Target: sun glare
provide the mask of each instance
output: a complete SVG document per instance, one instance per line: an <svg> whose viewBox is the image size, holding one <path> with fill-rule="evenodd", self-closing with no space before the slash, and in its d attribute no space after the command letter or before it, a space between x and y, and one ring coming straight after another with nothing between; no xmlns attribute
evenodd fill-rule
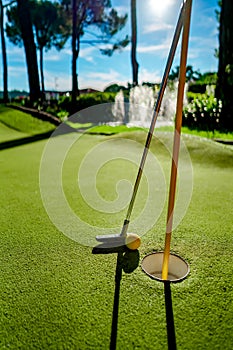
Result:
<svg viewBox="0 0 233 350"><path fill-rule="evenodd" d="M174 0L150 0L149 5L149 9L151 12L152 10L154 14L158 16L162 16L166 14L167 13L165 12L170 10L170 6L174 3Z"/></svg>

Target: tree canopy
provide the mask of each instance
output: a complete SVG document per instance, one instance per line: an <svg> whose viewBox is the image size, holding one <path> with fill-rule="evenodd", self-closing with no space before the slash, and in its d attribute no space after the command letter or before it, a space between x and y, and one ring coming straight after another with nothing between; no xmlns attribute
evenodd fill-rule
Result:
<svg viewBox="0 0 233 350"><path fill-rule="evenodd" d="M186 81L194 81L198 80L201 76L201 74L198 70L194 70L193 66L189 65L187 65L186 72ZM169 75L169 80L173 81L174 80L178 79L179 75L179 70L180 70L179 66L176 66L171 72Z"/></svg>
<svg viewBox="0 0 233 350"><path fill-rule="evenodd" d="M116 50L120 50L129 44L129 39L127 35L122 38L118 37L118 33L125 26L127 19L127 14L120 16L114 8L112 8L110 0L60 0L60 2L55 2L47 0L16 0L7 11L8 22L6 25L6 32L11 42L19 46L24 46L26 57L30 94L33 101L40 97L40 89L36 48L40 51L40 63L41 87L44 92L43 58L43 51L48 50L53 46L58 49L62 49L68 38L72 37L72 92L75 100L78 93L77 68L77 62L79 55L81 43L93 45L99 45L100 52L105 55L111 56ZM81 41L85 35L85 40Z"/></svg>
<svg viewBox="0 0 233 350"><path fill-rule="evenodd" d="M117 37L118 32L125 26L127 19L127 14L123 16L119 16L116 10L111 7L111 0L61 0L65 10L70 14L72 21L72 100L75 102L78 91L77 62L79 55L81 43L92 45L96 45L105 44L105 47L100 48L100 52L105 55L111 56L115 50L119 50L128 45L129 41L128 36L126 36L122 39ZM88 39L82 40L85 33L88 34Z"/></svg>
<svg viewBox="0 0 233 350"><path fill-rule="evenodd" d="M54 47L59 50L64 46L70 34L70 27L68 19L62 11L60 4L56 2L51 2L47 0L43 1L30 0L30 13L34 35L36 40L36 46L40 53L40 64L41 86L42 93L45 89L44 84L43 61L43 49L48 50ZM8 22L6 26L6 32L11 42L21 47L23 43L22 32L18 15L18 6L14 4L7 12Z"/></svg>

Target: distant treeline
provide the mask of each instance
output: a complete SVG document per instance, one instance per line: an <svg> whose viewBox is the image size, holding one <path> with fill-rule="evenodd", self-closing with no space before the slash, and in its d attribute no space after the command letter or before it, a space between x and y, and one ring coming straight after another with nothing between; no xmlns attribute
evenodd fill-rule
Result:
<svg viewBox="0 0 233 350"><path fill-rule="evenodd" d="M9 91L8 94L10 99L13 99L17 97L22 96L24 97L29 96L29 93L23 90L22 91L20 90L11 90L13 91ZM0 91L0 99L3 99L3 91Z"/></svg>

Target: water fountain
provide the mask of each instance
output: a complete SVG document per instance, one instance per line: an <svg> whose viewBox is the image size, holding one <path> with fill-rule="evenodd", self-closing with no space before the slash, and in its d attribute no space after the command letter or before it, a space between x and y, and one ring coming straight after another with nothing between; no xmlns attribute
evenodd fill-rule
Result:
<svg viewBox="0 0 233 350"><path fill-rule="evenodd" d="M154 92L152 88L147 86L136 86L130 90L129 101L129 112L128 123L129 125L146 126L146 127L150 125L153 109L153 108L155 101L155 96Z"/></svg>
<svg viewBox="0 0 233 350"><path fill-rule="evenodd" d="M115 98L115 102L113 106L112 107L112 113L115 118L121 123L127 124L123 121L125 121L125 114L126 114L125 110L124 95L122 90L120 90L117 94Z"/></svg>
<svg viewBox="0 0 233 350"><path fill-rule="evenodd" d="M115 102L112 109L112 112L115 118L118 122L126 124L130 126L139 126L148 127L151 121L154 105L158 96L158 92L151 87L144 85L134 87L130 90L129 99L129 103L125 102L124 94L122 90L116 95ZM157 126L172 125L174 119L176 108L176 99L178 82L173 83L168 85L165 91L159 115L157 122ZM184 105L187 103L187 98L185 98ZM186 85L186 91L187 89L187 83Z"/></svg>

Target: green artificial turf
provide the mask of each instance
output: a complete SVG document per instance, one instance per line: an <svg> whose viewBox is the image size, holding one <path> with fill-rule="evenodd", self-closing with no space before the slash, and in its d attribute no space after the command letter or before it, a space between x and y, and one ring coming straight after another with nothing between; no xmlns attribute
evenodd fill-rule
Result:
<svg viewBox="0 0 233 350"><path fill-rule="evenodd" d="M26 133L24 133L20 131L13 129L6 125L1 122L0 123L0 142L2 142L14 140L19 139L23 137L27 137L29 135Z"/></svg>
<svg viewBox="0 0 233 350"><path fill-rule="evenodd" d="M108 135L115 134L125 132L141 130L143 130L143 128L139 127L129 127L125 125L119 125L115 126L107 125L99 125L101 126L97 126L90 128L89 132L91 133L104 134L110 134Z"/></svg>
<svg viewBox="0 0 233 350"><path fill-rule="evenodd" d="M211 139L231 140L233 140L233 133L231 132L223 132L216 130L212 131L208 131L195 129L191 129L187 127L182 127L182 133L184 134L188 134L192 135L206 138ZM174 127L170 126L164 126L157 129L160 131L172 131Z"/></svg>
<svg viewBox="0 0 233 350"><path fill-rule="evenodd" d="M64 123L66 124L77 130L85 130L87 134L88 133L93 134L99 134L110 135L124 132L140 130L141 130L145 129L141 127L137 127L131 126L133 127L129 127L126 125L111 125L105 124L99 125L95 125L91 123L75 123L68 120Z"/></svg>
<svg viewBox="0 0 233 350"><path fill-rule="evenodd" d="M0 291L0 349L108 349L110 341L115 282L116 254L93 255L91 247L81 245L61 233L50 220L43 205L40 193L39 180L40 161L47 141L40 141L0 151L1 175L1 200ZM175 330L178 349L233 349L232 302L232 252L233 248L232 233L232 173L233 167L232 148L188 136L184 138L191 157L194 175L192 199L186 215L173 233L171 249L189 262L191 270L189 277L180 284L171 285ZM146 132L137 131L109 136L83 135L69 151L64 162L62 177L64 182L63 189L72 210L84 221L92 225L104 227L118 226L120 230L127 207L115 214L107 214L91 208L81 195L78 187L77 174L88 154L94 151L93 162L83 168L87 193L95 163L99 158L98 147L106 144L104 149L114 158L97 171L97 188L101 196L110 203L117 198L116 182L122 177L134 182L138 166L114 155L118 148L126 158L129 146L128 142L133 141L131 152L140 158L141 146L145 142ZM140 266L132 273L123 273L121 282L118 320L117 349L167 349L165 304L163 284L149 279L142 271ZM161 215L152 229L143 237L140 249L140 261L147 253L163 249L166 212L166 205ZM151 148L168 178L170 169L170 156L163 144L167 138L173 137L171 133L160 133L159 140L153 140ZM147 181L143 178L135 205L133 216L139 215L147 195ZM54 156L61 151L67 140L74 138L74 133L56 137L62 142ZM140 224L143 230L147 219L154 215L151 211L144 214ZM52 202L55 177L50 184ZM54 212L60 207L62 203L54 202ZM77 233L81 236L86 234L77 226Z"/></svg>

